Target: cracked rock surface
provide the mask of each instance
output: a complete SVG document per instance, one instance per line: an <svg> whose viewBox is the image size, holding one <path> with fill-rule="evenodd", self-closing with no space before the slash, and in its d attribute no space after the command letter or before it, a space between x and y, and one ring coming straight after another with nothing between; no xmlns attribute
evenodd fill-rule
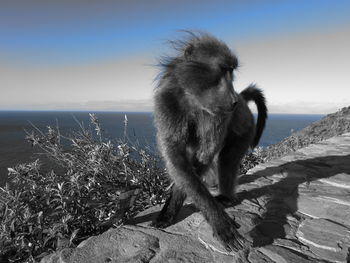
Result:
<svg viewBox="0 0 350 263"><path fill-rule="evenodd" d="M175 224L163 230L153 228L149 225L161 208L154 207L143 212L134 219L134 225L126 225L116 229L112 229L98 236L89 238L73 249L65 249L42 259L42 262L95 262L160 262L248 262L252 263L269 262L273 263L326 262L350 262L350 132L303 148L282 158L258 165L240 178L237 205L226 209L227 213L235 218L240 227L239 231L253 243L253 247L238 253L228 253L212 235L212 231L201 214L190 203L184 206Z"/></svg>

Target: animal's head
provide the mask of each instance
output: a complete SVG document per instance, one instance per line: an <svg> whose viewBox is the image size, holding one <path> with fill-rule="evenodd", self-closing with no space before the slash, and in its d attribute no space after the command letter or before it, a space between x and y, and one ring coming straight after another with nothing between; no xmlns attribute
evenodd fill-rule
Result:
<svg viewBox="0 0 350 263"><path fill-rule="evenodd" d="M237 95L234 91L233 84L233 74L238 65L238 61L236 57L230 50L225 43L207 34L196 34L190 33L191 37L186 41L175 42L180 52L180 54L167 65L169 70L179 85L183 90L185 95L189 102L213 115L232 112L238 100Z"/></svg>

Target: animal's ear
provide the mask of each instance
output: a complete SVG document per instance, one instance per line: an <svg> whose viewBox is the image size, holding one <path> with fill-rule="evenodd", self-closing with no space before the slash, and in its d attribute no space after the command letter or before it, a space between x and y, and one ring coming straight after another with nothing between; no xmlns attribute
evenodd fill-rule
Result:
<svg viewBox="0 0 350 263"><path fill-rule="evenodd" d="M189 44L185 49L184 52L184 56L186 60L189 60L192 54L194 49L194 45L193 44Z"/></svg>

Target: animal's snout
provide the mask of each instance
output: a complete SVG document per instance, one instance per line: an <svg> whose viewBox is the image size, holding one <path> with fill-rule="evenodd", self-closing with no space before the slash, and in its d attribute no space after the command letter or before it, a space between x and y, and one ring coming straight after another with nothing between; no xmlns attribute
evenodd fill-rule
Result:
<svg viewBox="0 0 350 263"><path fill-rule="evenodd" d="M230 109L228 110L233 111L235 109L238 103L237 99L236 101L232 101L230 107Z"/></svg>

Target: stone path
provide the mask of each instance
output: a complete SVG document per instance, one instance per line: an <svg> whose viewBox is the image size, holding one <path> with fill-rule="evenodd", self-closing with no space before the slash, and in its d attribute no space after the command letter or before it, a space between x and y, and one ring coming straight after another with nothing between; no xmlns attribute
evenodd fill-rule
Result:
<svg viewBox="0 0 350 263"><path fill-rule="evenodd" d="M160 208L153 208L142 213L135 220L136 226L125 226L118 229L112 229L99 236L88 239L76 249L67 249L44 259L42 262L199 262L236 262L265 263L342 262L350 262L350 133L309 146L277 160L256 167L240 178L238 193L239 204L226 210L241 226L239 231L255 245L248 250L237 254L227 253L217 240L213 238L211 228L193 206L189 204L182 209L177 223L164 230L160 230L149 227L149 223L156 215Z"/></svg>
<svg viewBox="0 0 350 263"><path fill-rule="evenodd" d="M252 210L257 217L258 221L253 229L253 239L255 243L262 246L258 251L276 262L345 262L350 253L350 133L309 146L277 160L257 166L241 179L240 194L243 202L234 208L247 213ZM295 261L291 260L290 255L301 258ZM273 260L277 255L284 259Z"/></svg>

